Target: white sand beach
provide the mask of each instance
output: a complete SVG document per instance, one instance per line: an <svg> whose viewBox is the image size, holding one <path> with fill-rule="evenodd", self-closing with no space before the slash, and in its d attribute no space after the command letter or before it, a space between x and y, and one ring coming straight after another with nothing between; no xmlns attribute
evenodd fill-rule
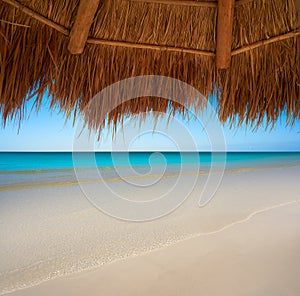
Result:
<svg viewBox="0 0 300 296"><path fill-rule="evenodd" d="M2 200L1 217L1 242L0 248L2 264L0 278L2 294L19 295L188 295L285 295L296 296L300 294L300 197L299 192L300 168L273 168L253 171L227 172L213 200L206 207L198 208L194 194L175 212L161 219L145 223L126 223L107 216L97 210L81 197L77 187L56 188L52 199L47 198L54 189L44 188L14 191L6 192L5 198L1 195ZM33 197L34 192L45 197L38 202Z"/></svg>

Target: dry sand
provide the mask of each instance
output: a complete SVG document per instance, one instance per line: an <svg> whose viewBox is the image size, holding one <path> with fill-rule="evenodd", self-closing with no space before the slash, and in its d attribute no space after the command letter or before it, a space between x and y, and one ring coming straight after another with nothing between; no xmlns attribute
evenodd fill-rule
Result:
<svg viewBox="0 0 300 296"><path fill-rule="evenodd" d="M206 235L190 239L151 253L113 263L95 270L53 280L32 288L14 293L13 295L46 295L168 295L286 295L300 295L300 283L299 279L300 269L300 203L295 203L266 211L258 214L251 219L214 234Z"/></svg>
<svg viewBox="0 0 300 296"><path fill-rule="evenodd" d="M196 207L185 206L176 216L178 221L186 224L183 230L178 228L177 232L186 231L186 237L181 236L150 251L139 252L126 258L85 271L55 278L35 286L14 292L10 295L20 296L59 295L209 295L269 295L300 296L300 222L299 169L282 169L273 171L251 172L227 175L215 199L202 212ZM163 220L146 231L155 230L160 224L164 227L175 223L175 218L167 224ZM193 214L198 212L203 217L198 219ZM191 220L187 219L184 213L189 213ZM198 223L198 232L194 227Z"/></svg>

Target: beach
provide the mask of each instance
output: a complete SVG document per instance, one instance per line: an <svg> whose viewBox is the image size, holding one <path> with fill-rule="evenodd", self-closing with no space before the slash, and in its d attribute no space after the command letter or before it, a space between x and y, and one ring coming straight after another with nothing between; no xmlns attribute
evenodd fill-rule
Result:
<svg viewBox="0 0 300 296"><path fill-rule="evenodd" d="M247 0L125 0L84 0L80 1L0 0L0 296L81 296L85 295L124 296L300 296L300 8L300 0L253 1Z"/></svg>
<svg viewBox="0 0 300 296"><path fill-rule="evenodd" d="M0 191L1 240L0 245L0 294L19 295L122 295L197 295L201 293L207 295L300 295L298 276L300 271L300 198L299 194L300 158L294 155L292 160L266 163L259 165L248 164L228 165L219 187L210 202L202 207L198 207L199 189L192 191L186 200L173 212L160 218L145 222L133 222L116 219L102 212L84 195L81 188L73 182L72 172L44 172L44 177L38 175L39 182L34 182L23 172L19 172L20 180L13 184L6 180ZM169 189L176 177L176 169L172 168L160 181L155 189L129 192L132 199L139 199L142 191L144 200ZM122 180L113 178L106 169L106 182L120 192L125 192L127 187ZM181 179L183 188L199 172L185 171ZM198 185L202 187L205 173L201 171ZM157 176L151 175L144 178L148 180ZM94 179L87 185L93 187Z"/></svg>
<svg viewBox="0 0 300 296"><path fill-rule="evenodd" d="M299 226L299 220L300 205L297 203L267 211L242 224L237 224L221 232L201 236L183 241L171 246L133 258L129 258L115 263L92 270L46 282L38 286L17 292L11 295L137 295L262 295L299 295L300 287L299 281L300 263L299 247L300 243Z"/></svg>

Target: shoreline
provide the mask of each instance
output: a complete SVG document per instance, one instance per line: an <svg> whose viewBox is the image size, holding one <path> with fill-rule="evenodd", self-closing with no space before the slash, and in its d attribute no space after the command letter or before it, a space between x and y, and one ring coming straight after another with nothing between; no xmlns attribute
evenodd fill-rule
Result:
<svg viewBox="0 0 300 296"><path fill-rule="evenodd" d="M14 184L4 185L0 184L0 192L7 191L23 190L39 188L63 187L68 186L77 186L78 184L76 177L75 171L72 169L64 169L60 170L46 170L24 171L14 171L2 173L0 170L0 174L9 175L20 174L29 175L35 175L51 173L62 173L66 172L74 174L75 178L74 180L67 181L63 182L59 181L55 182L40 183L32 184L32 180L30 180L30 184ZM241 167L237 168L225 168L224 173L243 173L259 171L271 171L275 170L300 168L300 165L274 165L272 166ZM123 177L115 176L94 180L96 179L91 179L81 180L82 183L89 184L97 183L105 181L106 182L118 182L124 179L131 180L138 179L155 178L159 176L156 174L149 174L151 175L129 176ZM202 169L196 172L194 171L185 172L183 173L175 171L171 173L163 175L163 179L176 177L180 174L187 176L192 175L207 176L209 172L209 169ZM113 167L107 168L103 168L101 167L96 169L115 171ZM88 168L81 168L79 169L81 172L91 170ZM143 166L133 166L133 168L146 168ZM214 173L218 173L218 170L214 169ZM174 165L173 169L174 167L178 165Z"/></svg>
<svg viewBox="0 0 300 296"><path fill-rule="evenodd" d="M72 295L84 295L88 292L92 294L100 292L97 278L102 278L107 273L105 269L111 269L105 277L115 274L117 278L127 265L136 265L137 269L129 269L128 283L122 283L122 287L115 286L114 290L110 284L108 289L104 287L102 290L106 290L104 295L117 295L114 293L122 291L122 295L141 295L134 292L137 290L131 286L133 281L138 286L137 289L146 289L133 277L137 276L138 271L148 274L146 265L151 265L151 260L159 258L160 267L165 265L167 260L168 266L167 273L173 277L176 272L183 276L183 273L178 270L176 265L172 266L170 259L166 260L165 258L170 251L180 256L186 257L190 253L186 253L185 249L190 248L195 249L195 245L198 244L197 240L207 237L213 236L217 237L224 232L241 232L244 224L255 225L254 231L260 232L259 227L262 222L258 223L257 220L262 220L265 225L265 216L273 217L273 222L276 221L279 210L285 211L293 205L297 204L298 214L300 211L300 199L276 205L251 213L247 218L236 221L212 232L202 233L180 240L175 243L134 256L117 260L104 265L85 270L72 274L63 276L59 276L32 286L2 294L1 295L29 296L36 295L50 295L53 293L64 295L73 292ZM268 288L272 291L272 295L283 295L277 291L275 287L269 286ZM296 284L295 294L288 295L296 295L297 291L300 291L300 285L293 281L292 284ZM143 281L152 287L158 281ZM176 285L170 285L167 290L177 290ZM153 295L153 290L150 291L144 291L143 295ZM260 294L254 295L265 295L266 291L264 287ZM157 288L156 295L167 295L162 293ZM239 287L240 292L245 292L244 287ZM157 285L166 286L160 280ZM222 290L222 295L230 295L233 294L228 294ZM74 288L78 289L81 285L81 289L75 291ZM197 259L197 252L193 254ZM241 295L251 295L251 293L242 294ZM197 295L198 289L196 293L188 295ZM191 274L196 270L190 270ZM210 295L221 295L220 293ZM300 262L300 255L297 261ZM221 279L217 278L215 280L219 281ZM181 249L180 251L175 249ZM188 282L186 278L184 280Z"/></svg>

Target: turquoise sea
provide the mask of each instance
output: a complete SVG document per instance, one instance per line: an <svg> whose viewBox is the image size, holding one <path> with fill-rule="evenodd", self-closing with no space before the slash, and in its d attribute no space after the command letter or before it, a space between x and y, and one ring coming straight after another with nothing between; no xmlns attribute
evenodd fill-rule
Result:
<svg viewBox="0 0 300 296"><path fill-rule="evenodd" d="M24 173L29 171L62 170L69 170L73 169L74 165L72 156L72 152L0 152L0 173L19 171ZM284 166L287 165L300 165L300 152L229 152L224 155L223 154L218 157L218 153L215 153L217 157L213 161L223 160L226 156L226 163L227 167L238 166L236 167L279 164ZM95 152L95 157L96 163L99 168L109 168L115 166L123 166L128 164L127 158L132 166L149 166L150 156L158 152L128 152L130 153L116 152L112 153L108 152ZM160 152L160 157L151 158L151 164L160 164L164 162L168 165L179 165L182 161L187 162L191 162L195 160L195 153L183 152L185 153L175 152ZM80 168L92 168L95 164L91 160L91 153L86 153L76 153L77 157L76 166ZM212 154L208 152L199 152L199 160L204 167L211 164Z"/></svg>
<svg viewBox="0 0 300 296"><path fill-rule="evenodd" d="M159 172L160 176L178 174L181 170L186 171L199 171L203 175L207 174L212 165L215 169L219 167L229 170L253 169L271 167L289 167L300 166L300 152L296 153L263 153L259 152L249 153L228 152L230 153L210 153L206 152L192 153L186 152L182 153L178 152L116 152L112 153L108 152L100 152L92 153L78 152L74 154L71 152L2 152L0 155L0 191L28 189L34 187L41 187L73 185L78 185L78 170L85 181L90 182L99 181L99 172L104 180L116 179L120 178L119 170L128 170L125 174L129 177L136 175L153 176L153 169ZM164 165L164 171L158 169ZM77 172L76 177L75 168Z"/></svg>

